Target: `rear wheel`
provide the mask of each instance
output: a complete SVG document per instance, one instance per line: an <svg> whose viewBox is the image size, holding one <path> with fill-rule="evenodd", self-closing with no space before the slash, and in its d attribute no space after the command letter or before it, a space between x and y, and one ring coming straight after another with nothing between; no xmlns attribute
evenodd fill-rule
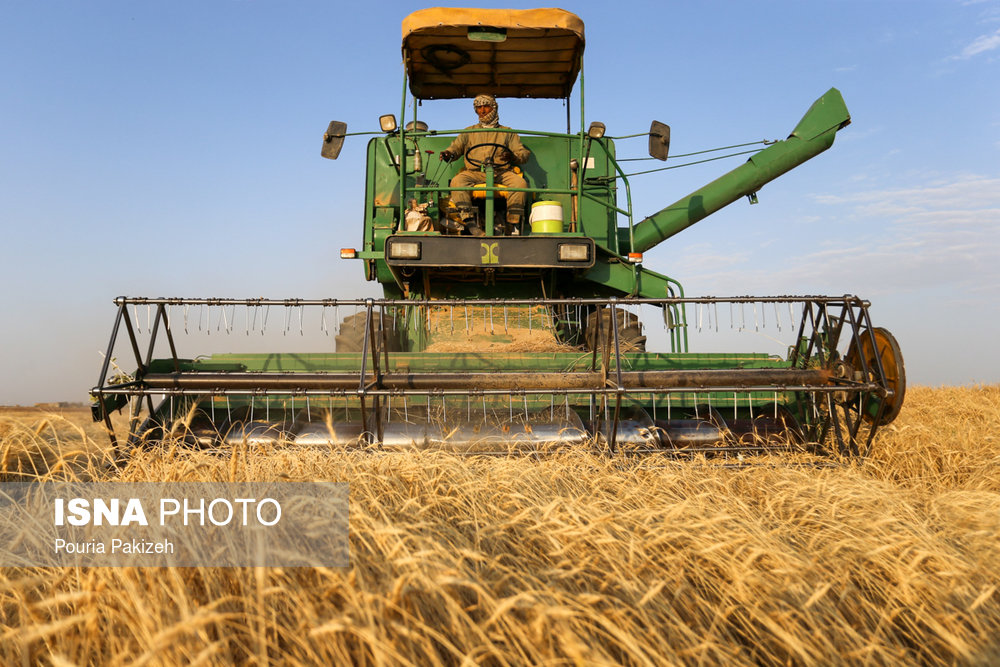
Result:
<svg viewBox="0 0 1000 667"><path fill-rule="evenodd" d="M367 312L359 312L344 319L335 338L335 352L361 352L364 346L367 317ZM398 335L394 332L393 319L387 315L373 312L372 316L374 325L373 330L375 335L376 349L381 351L383 340L382 331L385 329L389 352L401 351L402 347Z"/></svg>
<svg viewBox="0 0 1000 667"><path fill-rule="evenodd" d="M634 313L615 307L613 319L608 308L601 308L593 312L588 316L585 334L587 348L591 350L605 345L614 346L614 331L611 327L611 322L614 321L618 334L619 345L622 352L644 352L646 348L646 336L642 335L642 329L640 321Z"/></svg>

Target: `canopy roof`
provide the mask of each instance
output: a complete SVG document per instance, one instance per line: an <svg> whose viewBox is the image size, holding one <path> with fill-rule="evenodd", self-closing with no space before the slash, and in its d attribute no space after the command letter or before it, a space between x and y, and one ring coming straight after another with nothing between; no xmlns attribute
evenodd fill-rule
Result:
<svg viewBox="0 0 1000 667"><path fill-rule="evenodd" d="M568 11L552 8L523 10L459 8L438 8L417 11L406 17L402 24L402 50L411 91L418 99L436 99L470 98L482 93L503 97L568 98L580 69L584 43L584 25L579 17Z"/></svg>

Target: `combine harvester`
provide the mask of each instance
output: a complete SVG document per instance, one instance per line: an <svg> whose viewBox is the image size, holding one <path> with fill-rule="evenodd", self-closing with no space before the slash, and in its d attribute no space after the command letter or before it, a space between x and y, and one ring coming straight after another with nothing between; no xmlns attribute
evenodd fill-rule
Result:
<svg viewBox="0 0 1000 667"><path fill-rule="evenodd" d="M431 447L463 452L539 451L553 447L582 446L610 450L745 457L776 450L864 456L879 426L891 422L901 409L905 388L903 360L893 335L871 324L868 301L852 296L688 298L678 281L642 266L643 253L741 197L755 201L760 187L829 148L851 119L839 91L830 89L812 105L788 138L758 150L742 165L642 221L634 222L629 179L602 122L584 127L582 93L579 132L570 132L569 97L577 79L583 80L584 27L577 15L561 10L426 9L412 14L403 21L402 53L407 77L400 121L387 114L368 143L362 245L340 255L361 263L367 280L381 283L384 299L240 299L122 298L98 384L93 390L95 420L104 420L117 448L110 412L130 407L127 447L176 438L205 449L239 443L398 449ZM515 130L532 155L521 168L532 218L513 219L504 209L513 189L497 183L506 139L477 164L486 183L472 188L474 209L455 209L451 179L464 165L438 159L457 135L468 132L473 146L478 130L432 130L421 120L406 118L407 100L469 99L485 92L500 98L552 98L565 100L567 132ZM255 333L277 325L285 332L316 331L327 335L313 352L227 353L194 358L178 344L182 332ZM766 326L789 337L784 353L697 353L688 338L725 329L756 331ZM665 352L648 352L639 313L663 323ZM648 136L649 155L666 161L670 128L654 120ZM322 156L336 159L347 136L345 123L332 122L324 137ZM111 372L117 344L126 338L135 373Z"/></svg>

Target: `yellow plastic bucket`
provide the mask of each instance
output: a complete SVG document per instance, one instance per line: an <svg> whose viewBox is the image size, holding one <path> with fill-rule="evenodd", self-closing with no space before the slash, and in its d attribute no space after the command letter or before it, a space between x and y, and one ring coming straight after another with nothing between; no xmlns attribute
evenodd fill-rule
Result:
<svg viewBox="0 0 1000 667"><path fill-rule="evenodd" d="M559 233L563 232L563 212L562 205L556 201L538 201L533 204L530 216L531 230L533 234L538 233Z"/></svg>

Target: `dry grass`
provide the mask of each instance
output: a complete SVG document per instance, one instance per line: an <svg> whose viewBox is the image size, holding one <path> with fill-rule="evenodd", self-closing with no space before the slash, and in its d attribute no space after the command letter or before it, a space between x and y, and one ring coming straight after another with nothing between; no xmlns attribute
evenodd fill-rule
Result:
<svg viewBox="0 0 1000 667"><path fill-rule="evenodd" d="M573 453L533 459L458 458L438 453L376 455L322 452L251 453L240 449L223 458L174 449L140 454L121 472L100 468L98 458L66 460L72 451L93 452L89 434L58 440L59 452L42 457L38 475L51 479L83 474L122 480L334 480L351 482L351 566L343 569L55 569L0 570L0 664L225 664L236 662L291 664L949 664L996 664L1000 657L1000 387L911 390L901 418L879 438L871 459L862 465L817 469L770 466L733 470L647 458L636 461ZM44 450L54 439L22 417L0 418L5 479L26 475L11 467L25 447Z"/></svg>
<svg viewBox="0 0 1000 667"><path fill-rule="evenodd" d="M539 307L507 308L471 307L464 308L434 307L429 312L429 334L432 341L425 351L455 353L496 352L579 352L578 348L560 342L553 331L551 317L545 308Z"/></svg>

